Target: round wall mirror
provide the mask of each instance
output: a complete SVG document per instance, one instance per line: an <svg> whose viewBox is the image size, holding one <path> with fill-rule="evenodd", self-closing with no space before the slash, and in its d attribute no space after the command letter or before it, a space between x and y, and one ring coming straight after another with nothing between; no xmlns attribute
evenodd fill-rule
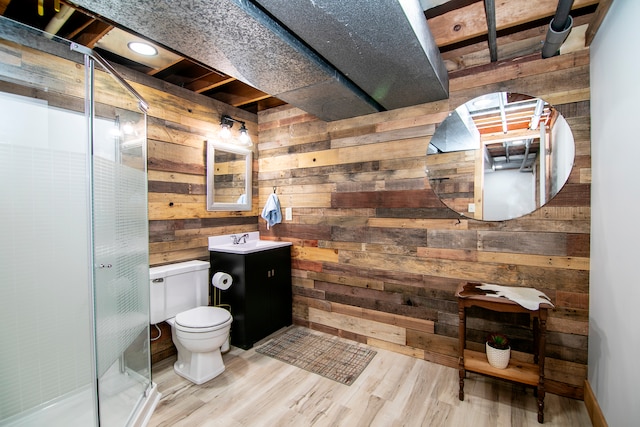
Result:
<svg viewBox="0 0 640 427"><path fill-rule="evenodd" d="M575 149L573 135L566 121L554 107L542 99L516 93L497 92L478 97L456 108L437 128L428 146L426 160L427 175L432 188L445 205L464 216L478 220L495 221L513 219L528 214L545 205L562 189L570 174L574 163Z"/></svg>

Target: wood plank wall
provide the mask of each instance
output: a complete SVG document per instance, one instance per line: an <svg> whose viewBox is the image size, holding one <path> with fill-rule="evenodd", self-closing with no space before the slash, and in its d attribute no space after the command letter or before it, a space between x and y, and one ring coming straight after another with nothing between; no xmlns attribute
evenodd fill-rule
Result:
<svg viewBox="0 0 640 427"><path fill-rule="evenodd" d="M207 236L257 231L258 200L257 195L257 185L254 184L252 211L224 211L210 212L206 210L206 140L218 134L221 114L226 114L245 122L253 139L257 139L257 116L247 112L180 88L165 85L158 88L147 86L138 86L143 97L147 98L150 105L148 123L148 155L150 262L151 266L195 259L209 260ZM257 160L254 155L254 171L253 183L257 181Z"/></svg>
<svg viewBox="0 0 640 427"><path fill-rule="evenodd" d="M249 232L258 230L257 158L254 152L253 171L252 211L222 211L210 212L206 210L206 140L217 136L221 116L225 114L245 122L253 141L257 139L257 115L245 111L178 87L123 68L117 68L150 105L148 116L148 162L149 240L150 266L160 265L196 259L209 261L208 236ZM151 336L160 338L151 342L151 359L154 363L177 353L171 338L171 329L165 321L157 326L162 332L152 328Z"/></svg>
<svg viewBox="0 0 640 427"><path fill-rule="evenodd" d="M589 52L584 49L542 61L538 53L515 60L450 74L451 99L417 106L327 123L288 105L259 113L259 195L261 206L275 187L283 208L292 207L293 218L266 230L264 221L259 220L260 233L266 238L293 241L294 293L294 323L456 368L458 351L457 334L458 317L454 291L460 281L478 281L517 286L532 286L547 292L556 306L548 322L546 385L548 392L582 399L587 369L590 203ZM484 222L460 218L439 201L425 177L425 152L436 125L445 118L449 110L481 94L495 91L511 91L542 97L557 107L570 124L576 143L576 162L567 185L547 206L527 216L512 221ZM469 322L470 346L481 350L486 332L500 329L514 338L514 357L530 360L531 341L527 316L500 316L476 309Z"/></svg>
<svg viewBox="0 0 640 427"><path fill-rule="evenodd" d="M258 231L257 159L254 153L253 170L253 202L251 211L224 211L210 212L206 210L206 140L216 135L219 130L220 117L224 114L244 121L253 139L257 141L257 116L214 100L174 86L161 84L150 78L122 69L123 74L131 81L137 80L136 89L150 104L148 119L149 251L151 266L197 259L209 261L208 236ZM160 338L151 342L152 363L156 362L177 353L171 339L171 328L163 321L158 327L162 330ZM160 336L157 330L151 330L152 337Z"/></svg>
<svg viewBox="0 0 640 427"><path fill-rule="evenodd" d="M149 193L150 265L155 265L192 259L208 259L207 236L259 230L265 238L293 241L295 323L450 366L457 364L457 311L453 290L462 279L506 284L534 286L545 291L556 305L549 321L547 373L547 390L561 395L582 398L587 362L587 344L590 202L589 58L587 49L542 61L537 55L496 65L451 73L451 99L327 124L293 107L270 109L256 116L130 70L118 69L149 103ZM437 125L454 107L478 95L497 90L508 90L539 96L554 104L566 118L576 138L576 162L567 186L547 207L518 220L486 223L461 219L439 202L424 175L426 146ZM227 114L245 121L255 141L259 137L254 166L254 200L251 212L206 212L205 207L205 140L217 131L220 114ZM470 321L472 346L480 347L485 331L498 329L506 319L515 323L506 330L514 337L516 350L529 350L525 318L503 318L478 311ZM18 70L42 69L42 75L57 75L69 68L71 74L60 78L75 79L77 70L57 60L41 62L27 47L5 45L20 62ZM267 230L258 213L275 186L283 208L293 207L293 219ZM81 102L52 81L48 83L49 91L38 94L56 104L81 107ZM152 345L153 360L159 360L174 351L168 341ZM514 357L529 357L517 351ZM165 327L164 339L171 337ZM102 84L114 84L106 78Z"/></svg>

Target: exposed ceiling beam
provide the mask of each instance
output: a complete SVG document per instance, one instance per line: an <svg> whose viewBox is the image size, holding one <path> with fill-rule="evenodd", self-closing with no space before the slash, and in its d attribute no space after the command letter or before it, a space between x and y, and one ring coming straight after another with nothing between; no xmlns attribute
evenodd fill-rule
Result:
<svg viewBox="0 0 640 427"><path fill-rule="evenodd" d="M101 21L94 20L82 33L76 40L79 44L86 46L92 49L98 41L112 29L115 28L114 27Z"/></svg>
<svg viewBox="0 0 640 427"><path fill-rule="evenodd" d="M263 93L263 95L250 98L247 99L241 102L236 103L232 104L232 106L237 107L241 107L245 105L251 104L255 102L258 102L271 97L270 95L266 94Z"/></svg>
<svg viewBox="0 0 640 427"><path fill-rule="evenodd" d="M95 21L95 18L90 18L92 19L87 20L84 24L79 26L65 35L64 38L71 40L75 38L78 34L82 33L85 29Z"/></svg>
<svg viewBox="0 0 640 427"><path fill-rule="evenodd" d="M0 15L4 15L5 11L6 11L7 7L11 1L12 0L0 0Z"/></svg>
<svg viewBox="0 0 640 427"><path fill-rule="evenodd" d="M431 18L436 16L441 15L456 9L459 9L482 0L450 0L445 2L438 2L441 4L433 6L430 8L423 8L426 18ZM427 0L428 3L431 0Z"/></svg>
<svg viewBox="0 0 640 427"><path fill-rule="evenodd" d="M249 104L255 102L268 98L269 95L253 87L247 85L239 81L235 81L225 85L216 92L216 99L236 107Z"/></svg>
<svg viewBox="0 0 640 427"><path fill-rule="evenodd" d="M590 46L590 45L606 15L610 7L614 0L601 0L598 5L593 18L588 27L585 36L585 46Z"/></svg>
<svg viewBox="0 0 640 427"><path fill-rule="evenodd" d="M173 62L169 63L165 66L157 69L153 69L148 72L147 74L152 76L167 69L176 64L184 60L182 59L184 58L178 57Z"/></svg>
<svg viewBox="0 0 640 427"><path fill-rule="evenodd" d="M540 136L540 130L534 130L534 131L527 129L518 129L511 131L506 135L501 131L485 134L482 135L482 142L485 144L491 144L501 142L520 140L522 139L539 138Z"/></svg>
<svg viewBox="0 0 640 427"><path fill-rule="evenodd" d="M217 73L213 72L209 74L190 83L185 85L185 88L195 91L195 92L200 93L219 87L232 82L236 80L235 78L227 76L223 76Z"/></svg>
<svg viewBox="0 0 640 427"><path fill-rule="evenodd" d="M429 19L428 23L436 43L440 47L446 46L488 34L487 23L485 19L484 6L483 2L477 2L461 8ZM496 30L500 31L533 21L553 16L557 7L557 0L535 0L535 7L531 7L532 0L511 0L507 2L502 2L496 9ZM597 4L599 0L575 0L573 9L575 9Z"/></svg>

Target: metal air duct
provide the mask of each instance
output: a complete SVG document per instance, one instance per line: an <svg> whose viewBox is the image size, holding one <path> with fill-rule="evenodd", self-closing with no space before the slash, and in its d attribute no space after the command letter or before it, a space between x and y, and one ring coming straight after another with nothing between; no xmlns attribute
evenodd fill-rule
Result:
<svg viewBox="0 0 640 427"><path fill-rule="evenodd" d="M244 82L327 121L373 113L382 109L366 95L253 4L245 0L115 0L107 2L100 0L76 0L78 5L147 38L221 71Z"/></svg>
<svg viewBox="0 0 640 427"><path fill-rule="evenodd" d="M341 52L336 62L314 43L294 34L274 19L277 11L266 10L247 0L111 0L75 0L76 4L149 39L221 71L326 121L337 120L394 108L442 99L448 97L448 83L446 70L428 30L424 16L417 0L386 0L378 2L324 1L319 2L337 9L324 17L322 12L310 17L300 16L299 11L312 7L312 2L300 1L293 7L289 4L287 10L302 20L301 25L319 34L330 33L346 18L355 37L349 41L344 31L329 41ZM364 4L369 15L362 16ZM359 65L351 69L350 61ZM385 33L373 38L375 32ZM395 36L396 31L405 35Z"/></svg>
<svg viewBox="0 0 640 427"><path fill-rule="evenodd" d="M324 0L298 0L293 8L290 0L255 0L279 21L386 109L394 109L448 98L448 73L427 24L418 0L386 0L364 1Z"/></svg>

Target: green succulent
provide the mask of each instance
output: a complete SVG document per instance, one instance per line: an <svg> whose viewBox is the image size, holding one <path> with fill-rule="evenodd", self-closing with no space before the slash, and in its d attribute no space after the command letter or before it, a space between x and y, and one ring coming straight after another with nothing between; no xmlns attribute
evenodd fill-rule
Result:
<svg viewBox="0 0 640 427"><path fill-rule="evenodd" d="M508 338L504 335L499 333L491 333L487 338L487 343L492 347L496 349L509 349L509 342Z"/></svg>

